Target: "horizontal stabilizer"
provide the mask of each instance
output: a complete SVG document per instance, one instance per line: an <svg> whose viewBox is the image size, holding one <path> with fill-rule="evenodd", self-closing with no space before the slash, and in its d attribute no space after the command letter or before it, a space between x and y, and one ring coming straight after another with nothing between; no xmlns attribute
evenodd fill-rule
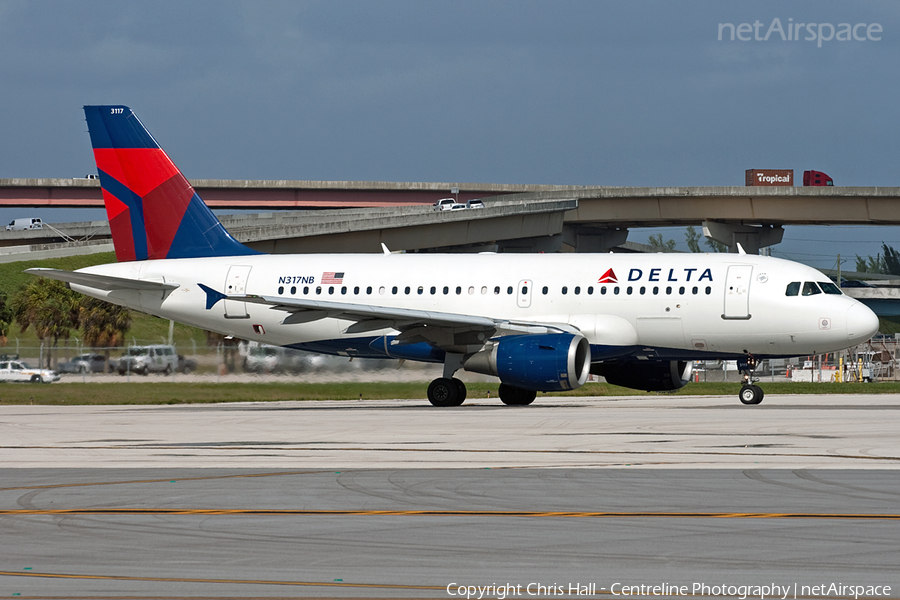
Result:
<svg viewBox="0 0 900 600"><path fill-rule="evenodd" d="M83 272L75 272L55 269L41 268L31 268L24 271L30 274L93 288L110 291L117 290L162 291L169 291L179 288L178 284L165 283L161 282L123 278Z"/></svg>

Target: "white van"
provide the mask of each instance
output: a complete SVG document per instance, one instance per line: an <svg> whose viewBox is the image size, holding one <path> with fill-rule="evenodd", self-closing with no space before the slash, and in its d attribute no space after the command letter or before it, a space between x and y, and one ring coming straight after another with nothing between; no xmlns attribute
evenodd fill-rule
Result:
<svg viewBox="0 0 900 600"><path fill-rule="evenodd" d="M20 218L12 220L6 227L6 231L34 230L43 229L43 224L41 218Z"/></svg>

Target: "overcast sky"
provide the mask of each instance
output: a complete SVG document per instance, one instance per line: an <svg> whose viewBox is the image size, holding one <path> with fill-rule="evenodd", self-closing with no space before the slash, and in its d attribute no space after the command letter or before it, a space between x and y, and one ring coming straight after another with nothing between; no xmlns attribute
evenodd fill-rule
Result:
<svg viewBox="0 0 900 600"><path fill-rule="evenodd" d="M357 1L175 1L169 2L0 0L0 177L78 177L95 171L82 109L84 103L130 105L188 178L420 181L652 186L743 185L745 168L792 168L798 181L804 169L825 170L838 185L897 186L900 121L900 2L809 2L631 1L627 2ZM826 268L834 264L835 254L876 253L882 240L900 248L898 228L791 228L774 253ZM798 40L783 40L774 19L787 37L797 23L816 23L801 30ZM23 209L2 209L0 222L22 215ZM664 232L683 247L683 229ZM631 241L645 242L649 231L633 232Z"/></svg>

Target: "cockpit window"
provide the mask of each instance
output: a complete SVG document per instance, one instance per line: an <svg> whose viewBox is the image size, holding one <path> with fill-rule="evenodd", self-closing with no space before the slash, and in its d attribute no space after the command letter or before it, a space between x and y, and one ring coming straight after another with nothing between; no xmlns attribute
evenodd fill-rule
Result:
<svg viewBox="0 0 900 600"><path fill-rule="evenodd" d="M842 293L839 287L832 282L828 281L826 282L818 282L818 284L824 292L826 294L841 295Z"/></svg>
<svg viewBox="0 0 900 600"><path fill-rule="evenodd" d="M804 282L802 293L803 296L809 296L821 293L821 290L815 282Z"/></svg>
<svg viewBox="0 0 900 600"><path fill-rule="evenodd" d="M786 291L786 296L796 296L799 294L801 283L799 282L792 282L787 285Z"/></svg>

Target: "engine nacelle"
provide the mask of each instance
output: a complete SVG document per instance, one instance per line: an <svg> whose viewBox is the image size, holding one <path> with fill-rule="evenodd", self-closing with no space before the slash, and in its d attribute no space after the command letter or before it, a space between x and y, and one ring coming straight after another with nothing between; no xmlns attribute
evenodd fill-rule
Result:
<svg viewBox="0 0 900 600"><path fill-rule="evenodd" d="M464 368L468 371L500 377L502 383L530 390L543 391L560 391L576 389L585 383L590 373L590 344L584 336L570 333L554 333L504 336L489 342L485 348L464 361Z"/></svg>
<svg viewBox="0 0 900 600"><path fill-rule="evenodd" d="M639 362L594 364L591 369L591 373L603 376L607 382L614 385L647 391L667 391L679 389L690 381L693 365L690 361L656 361L652 362Z"/></svg>

